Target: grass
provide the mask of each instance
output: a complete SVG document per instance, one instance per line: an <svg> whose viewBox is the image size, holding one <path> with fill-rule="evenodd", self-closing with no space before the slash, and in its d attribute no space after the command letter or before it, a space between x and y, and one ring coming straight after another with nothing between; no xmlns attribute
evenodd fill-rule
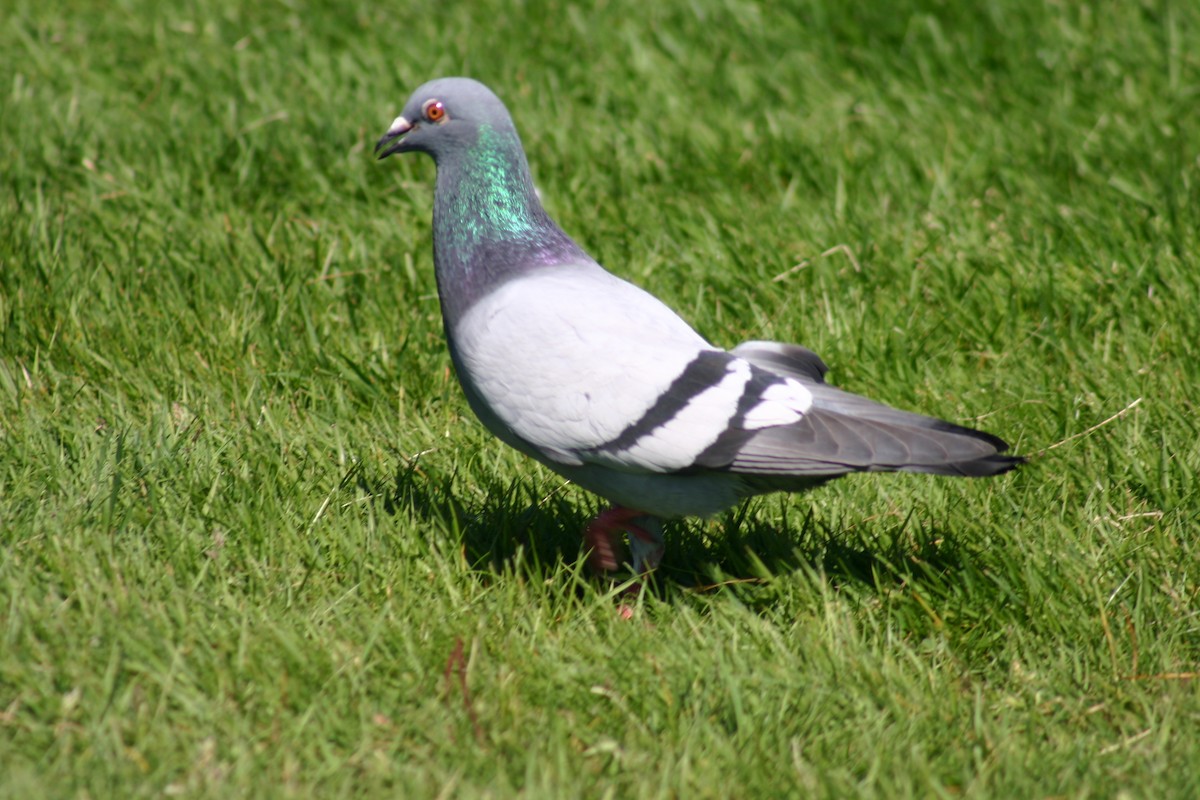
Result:
<svg viewBox="0 0 1200 800"><path fill-rule="evenodd" d="M746 2L456 4L196 3L12 1L0 26L0 795L8 797L452 796L457 797L1193 797L1200 793L1200 483L1200 260L1200 9L1185 2L794 2L786 13ZM718 519L674 525L663 571L629 623L616 615L610 589L585 576L578 532L598 501L493 441L473 419L447 366L429 248L432 164L417 157L374 163L370 147L418 83L462 72L489 82L513 109L548 209L605 265L657 293L721 345L758 337L802 342L824 355L842 387L997 432L1034 457L1029 467L991 482L863 475L799 498L767 497Z"/></svg>

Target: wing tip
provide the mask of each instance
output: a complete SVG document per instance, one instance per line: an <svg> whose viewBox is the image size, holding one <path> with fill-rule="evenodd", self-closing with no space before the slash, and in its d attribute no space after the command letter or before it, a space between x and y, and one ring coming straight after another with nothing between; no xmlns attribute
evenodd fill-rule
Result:
<svg viewBox="0 0 1200 800"><path fill-rule="evenodd" d="M924 417L933 423L927 427L932 430L965 436L979 440L994 448L997 453L1003 453L1010 449L1010 444L1000 437L982 430L976 429L932 417Z"/></svg>
<svg viewBox="0 0 1200 800"><path fill-rule="evenodd" d="M956 474L966 477L989 477L1006 473L1028 462L1026 457L1015 455L997 454L991 455L965 462L960 462L946 465L947 468L953 469L954 473L944 472L940 474ZM1007 450L1007 445L1001 439L1001 443Z"/></svg>

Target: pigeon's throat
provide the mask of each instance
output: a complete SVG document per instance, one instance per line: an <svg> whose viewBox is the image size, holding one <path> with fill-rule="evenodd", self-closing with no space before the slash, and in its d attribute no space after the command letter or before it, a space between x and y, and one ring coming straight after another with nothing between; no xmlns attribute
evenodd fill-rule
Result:
<svg viewBox="0 0 1200 800"><path fill-rule="evenodd" d="M437 195L435 203L435 227L443 244L464 253L493 242L536 239L547 220L535 193L520 143L515 133L497 131L489 126L481 126L477 140L449 164L439 164Z"/></svg>
<svg viewBox="0 0 1200 800"><path fill-rule="evenodd" d="M476 142L450 158L439 158L434 208L434 254L443 312L451 319L506 280L530 271L589 261L585 253L547 216L537 197L517 134L482 127Z"/></svg>

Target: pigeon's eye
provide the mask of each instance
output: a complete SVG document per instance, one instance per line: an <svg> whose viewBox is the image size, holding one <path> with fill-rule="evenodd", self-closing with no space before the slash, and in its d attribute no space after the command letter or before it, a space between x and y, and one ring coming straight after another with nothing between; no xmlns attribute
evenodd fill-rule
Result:
<svg viewBox="0 0 1200 800"><path fill-rule="evenodd" d="M446 116L446 112L443 103L435 99L427 100L423 107L423 114L430 122L442 122Z"/></svg>

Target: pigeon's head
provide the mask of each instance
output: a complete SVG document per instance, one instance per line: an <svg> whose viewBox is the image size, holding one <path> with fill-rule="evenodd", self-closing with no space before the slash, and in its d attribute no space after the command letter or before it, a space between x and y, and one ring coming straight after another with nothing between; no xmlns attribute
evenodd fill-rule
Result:
<svg viewBox="0 0 1200 800"><path fill-rule="evenodd" d="M416 151L428 153L437 160L440 156L470 144L475 139L481 125L512 130L512 121L503 103L483 84L468 78L441 78L426 83L417 89L408 100L400 116L396 118L377 144L375 150L380 160L398 152Z"/></svg>

